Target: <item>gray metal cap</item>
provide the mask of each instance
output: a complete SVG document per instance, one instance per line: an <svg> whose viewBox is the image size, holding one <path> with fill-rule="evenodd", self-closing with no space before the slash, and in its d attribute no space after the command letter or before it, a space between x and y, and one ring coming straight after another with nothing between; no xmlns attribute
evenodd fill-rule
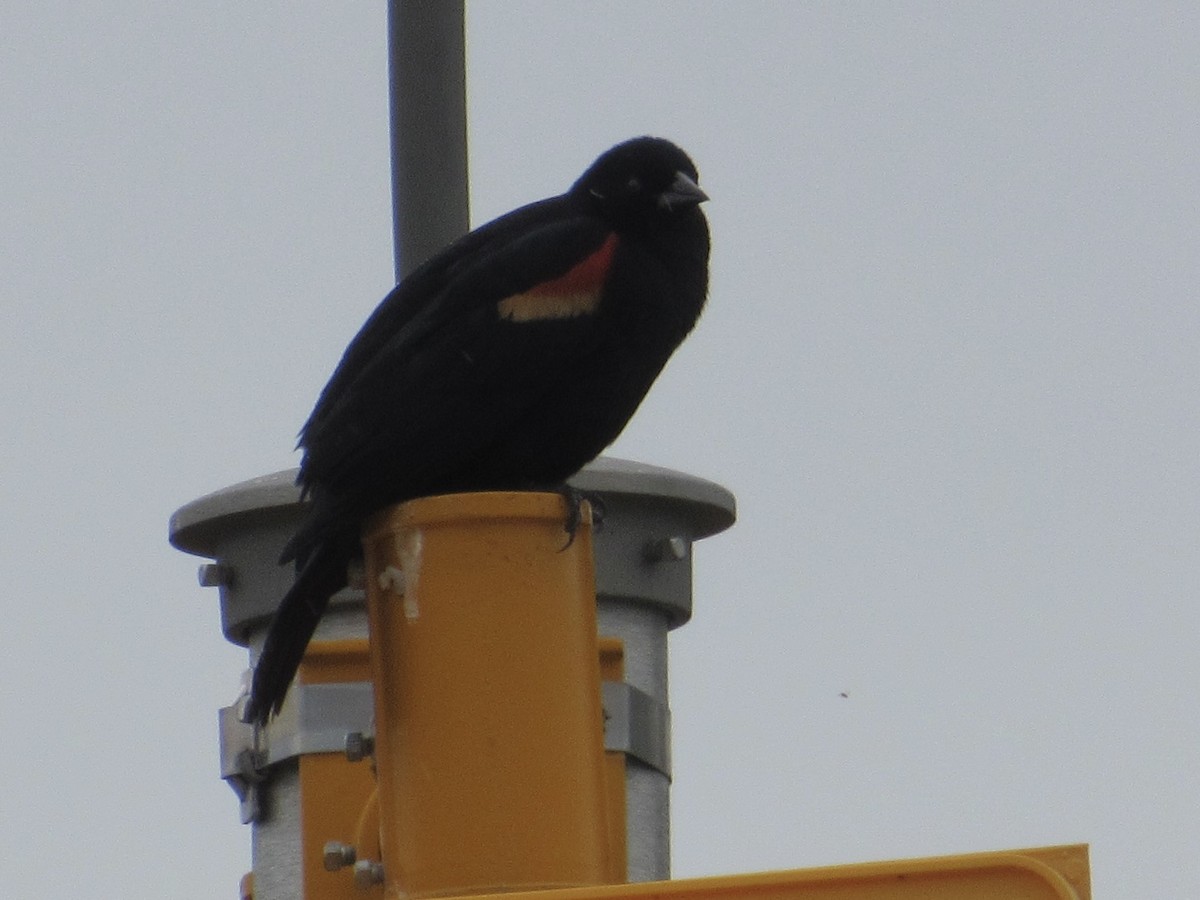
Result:
<svg viewBox="0 0 1200 900"><path fill-rule="evenodd" d="M664 612L673 628L691 618L691 544L697 540L724 530L735 522L735 496L718 484L675 470L604 456L583 469L570 483L585 494L599 498L603 506L603 522L594 537L598 596L647 604ZM293 580L292 568L276 564L282 549L303 519L304 510L295 481L295 468L234 484L181 506L170 519L169 537L173 547L217 562L201 567L201 583L220 587L223 632L231 642L247 645L251 629L272 615L275 607ZM357 592L345 591L346 600L359 597Z"/></svg>

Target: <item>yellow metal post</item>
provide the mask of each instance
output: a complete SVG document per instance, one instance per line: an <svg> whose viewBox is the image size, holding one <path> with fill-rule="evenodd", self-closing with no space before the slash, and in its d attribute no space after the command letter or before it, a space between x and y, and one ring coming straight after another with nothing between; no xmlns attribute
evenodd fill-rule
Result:
<svg viewBox="0 0 1200 900"><path fill-rule="evenodd" d="M378 888L362 889L344 872L330 872L324 866L323 849L331 841L355 845L362 856L369 858L370 850L357 834L359 821L375 787L370 767L364 763L349 762L343 752L305 753L299 758L301 817L301 854L305 900L367 900L384 895ZM304 684L364 682L370 675L367 641L359 639L315 642L310 644L299 672L299 681Z"/></svg>
<svg viewBox="0 0 1200 900"><path fill-rule="evenodd" d="M367 525L364 542L376 718L376 756L386 897L424 897L604 883L611 879L590 520L589 510L568 547L563 527L566 504L555 494L489 493L425 498L386 510Z"/></svg>

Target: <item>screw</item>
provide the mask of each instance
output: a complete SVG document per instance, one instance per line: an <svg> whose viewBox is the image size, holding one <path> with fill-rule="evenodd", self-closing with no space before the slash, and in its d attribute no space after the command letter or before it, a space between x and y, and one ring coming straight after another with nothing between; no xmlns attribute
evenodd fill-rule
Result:
<svg viewBox="0 0 1200 900"><path fill-rule="evenodd" d="M360 860L354 863L354 876L356 884L361 888L368 888L384 882L384 871L382 863L374 860Z"/></svg>
<svg viewBox="0 0 1200 900"><path fill-rule="evenodd" d="M643 549L643 556L646 561L654 563L668 561L681 561L687 559L689 550L689 544L686 538L679 536L670 537L647 542Z"/></svg>
<svg viewBox="0 0 1200 900"><path fill-rule="evenodd" d="M345 756L349 762L358 762L373 754L374 750L374 738L359 731L347 733L345 740Z"/></svg>
<svg viewBox="0 0 1200 900"><path fill-rule="evenodd" d="M217 563L206 563L199 566L198 571L198 579L201 587L212 587L229 586L232 573L228 566Z"/></svg>
<svg viewBox="0 0 1200 900"><path fill-rule="evenodd" d="M333 872L355 863L356 859L356 847L339 841L329 841L324 845L323 852L324 869Z"/></svg>

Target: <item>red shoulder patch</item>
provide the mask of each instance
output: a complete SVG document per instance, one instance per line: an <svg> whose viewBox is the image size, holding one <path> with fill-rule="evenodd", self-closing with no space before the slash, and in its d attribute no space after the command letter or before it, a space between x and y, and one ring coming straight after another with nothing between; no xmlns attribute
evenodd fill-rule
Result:
<svg viewBox="0 0 1200 900"><path fill-rule="evenodd" d="M498 316L516 322L571 318L595 312L618 242L617 234L613 233L593 252L561 276L538 284L526 291L503 299L497 305Z"/></svg>

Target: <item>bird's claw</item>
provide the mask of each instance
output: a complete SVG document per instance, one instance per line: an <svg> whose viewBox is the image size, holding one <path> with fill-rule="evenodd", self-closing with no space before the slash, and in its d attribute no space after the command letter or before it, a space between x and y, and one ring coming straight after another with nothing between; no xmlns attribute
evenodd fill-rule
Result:
<svg viewBox="0 0 1200 900"><path fill-rule="evenodd" d="M590 506L590 521L594 531L601 527L604 518L605 508L603 501L597 496L592 494L586 494L569 485L563 485L558 492L563 498L566 505L566 517L564 523L564 529L568 535L566 543L560 548L560 552L565 551L572 546L579 528L583 521L582 507L585 502Z"/></svg>

